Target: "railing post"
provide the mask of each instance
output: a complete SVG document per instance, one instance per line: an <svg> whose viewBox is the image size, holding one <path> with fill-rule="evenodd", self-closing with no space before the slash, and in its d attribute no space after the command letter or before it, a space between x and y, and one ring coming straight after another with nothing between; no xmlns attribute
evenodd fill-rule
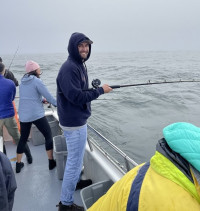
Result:
<svg viewBox="0 0 200 211"><path fill-rule="evenodd" d="M88 137L87 140L91 153L93 150L93 148L91 143Z"/></svg>
<svg viewBox="0 0 200 211"><path fill-rule="evenodd" d="M126 155L124 158L127 171L127 173L130 169L130 165L127 159L126 160Z"/></svg>
<svg viewBox="0 0 200 211"><path fill-rule="evenodd" d="M3 138L4 137L0 136L0 151L3 152Z"/></svg>

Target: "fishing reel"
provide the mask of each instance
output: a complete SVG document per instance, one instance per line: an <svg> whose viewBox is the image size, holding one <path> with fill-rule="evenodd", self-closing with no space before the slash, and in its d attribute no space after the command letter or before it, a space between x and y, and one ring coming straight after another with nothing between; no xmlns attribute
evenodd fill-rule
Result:
<svg viewBox="0 0 200 211"><path fill-rule="evenodd" d="M96 89L100 86L101 82L99 79L93 79L92 83L91 83L94 89L95 88Z"/></svg>

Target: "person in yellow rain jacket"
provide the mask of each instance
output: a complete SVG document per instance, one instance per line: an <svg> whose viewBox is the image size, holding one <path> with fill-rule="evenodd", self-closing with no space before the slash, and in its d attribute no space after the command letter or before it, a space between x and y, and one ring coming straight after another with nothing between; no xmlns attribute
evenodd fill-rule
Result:
<svg viewBox="0 0 200 211"><path fill-rule="evenodd" d="M189 123L179 122L170 125L164 128L163 131L164 138L158 141L155 154L150 160L151 161L140 165L132 169L110 188L107 193L89 208L88 211L146 211L200 211L200 128Z"/></svg>

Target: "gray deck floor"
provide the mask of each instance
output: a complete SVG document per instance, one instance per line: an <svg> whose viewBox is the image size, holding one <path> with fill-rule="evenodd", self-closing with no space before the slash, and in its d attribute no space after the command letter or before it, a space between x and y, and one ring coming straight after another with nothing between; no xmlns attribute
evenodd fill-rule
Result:
<svg viewBox="0 0 200 211"><path fill-rule="evenodd" d="M26 156L24 154L22 160L24 162L24 166L20 173L16 174L15 175L17 183L17 189L15 193L15 198L14 202L13 211L55 211L59 209L56 206L60 200L60 194L62 182L63 181L58 179L57 174L56 168L50 171L49 172L48 165L48 160L45 149L45 145L33 146L31 142L28 142L29 147L30 147L33 158L33 164L28 164L26 160ZM6 144L7 155L10 160L13 167L15 173L15 169L16 161L12 161L16 159L16 145L9 141ZM75 192L75 203L82 206L82 202L80 198L80 190Z"/></svg>

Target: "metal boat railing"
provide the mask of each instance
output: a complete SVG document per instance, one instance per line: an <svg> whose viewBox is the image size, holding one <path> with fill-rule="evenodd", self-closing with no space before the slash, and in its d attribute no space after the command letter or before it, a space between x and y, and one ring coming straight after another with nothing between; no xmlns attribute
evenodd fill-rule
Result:
<svg viewBox="0 0 200 211"><path fill-rule="evenodd" d="M130 170L132 168L138 165L134 160L133 160L126 154L100 133L89 124L88 125L88 144L90 148L91 151L93 151L93 146L94 146L98 147L99 151L111 162L124 174ZM101 145L103 145L102 142L97 142L97 138L99 138L107 145L106 148L106 149ZM108 145L110 149L114 150L115 153L110 153L108 147L107 147ZM54 115L58 112L53 112L53 116ZM89 132L90 131L93 135L90 135ZM119 157L123 158L120 161ZM97 136L95 137L94 138L94 133ZM116 158L113 157L115 156Z"/></svg>
<svg viewBox="0 0 200 211"><path fill-rule="evenodd" d="M0 151L3 152L3 138L4 137L0 136Z"/></svg>
<svg viewBox="0 0 200 211"><path fill-rule="evenodd" d="M88 123L88 144L90 148L91 152L93 150L92 145L98 145L98 147L100 147L102 152L107 156L105 157L109 157L112 161L113 162L122 169L124 173L128 172L131 168L137 166L138 164L128 156L121 150L110 141L106 138L100 133L90 125ZM108 150L107 146L106 149L106 151L100 144L96 142L96 139L92 138L93 137L89 134L90 132L94 134L107 145L113 150L115 151L116 155L117 158L114 158L111 154L107 152ZM122 157L122 161L118 161L119 156L120 157ZM124 165L120 162L124 162L125 166L124 168Z"/></svg>

